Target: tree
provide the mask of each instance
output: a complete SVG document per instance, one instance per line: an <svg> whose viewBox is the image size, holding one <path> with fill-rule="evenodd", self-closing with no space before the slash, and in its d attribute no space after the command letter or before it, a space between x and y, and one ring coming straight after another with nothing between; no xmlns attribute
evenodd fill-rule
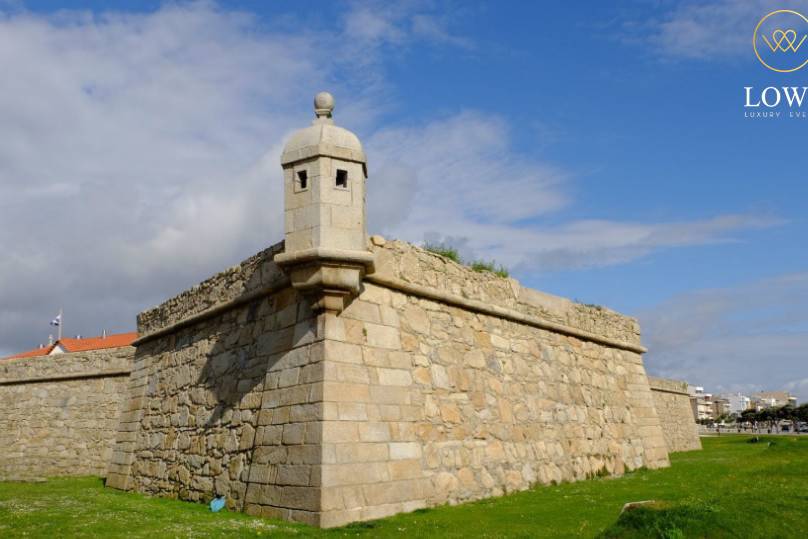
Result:
<svg viewBox="0 0 808 539"><path fill-rule="evenodd" d="M740 416L740 420L745 423L749 423L754 427L758 420L757 416L758 412L755 410L748 409L750 410L745 410L741 412Z"/></svg>
<svg viewBox="0 0 808 539"><path fill-rule="evenodd" d="M716 420L716 422L721 423L732 423L735 421L735 417L733 415L725 413L726 414L721 414Z"/></svg>
<svg viewBox="0 0 808 539"><path fill-rule="evenodd" d="M803 422L808 422L808 403L801 404L796 410L796 415L799 420Z"/></svg>

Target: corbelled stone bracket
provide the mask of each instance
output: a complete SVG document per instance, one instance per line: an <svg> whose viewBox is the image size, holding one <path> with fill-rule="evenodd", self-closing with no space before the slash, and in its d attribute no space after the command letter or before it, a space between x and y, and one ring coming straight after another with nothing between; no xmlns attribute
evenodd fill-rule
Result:
<svg viewBox="0 0 808 539"><path fill-rule="evenodd" d="M359 294L364 275L373 273L375 269L373 253L349 250L320 248L312 248L307 250L276 254L274 260L289 276L292 286L310 301L312 308L315 312L326 311L338 314Z"/></svg>

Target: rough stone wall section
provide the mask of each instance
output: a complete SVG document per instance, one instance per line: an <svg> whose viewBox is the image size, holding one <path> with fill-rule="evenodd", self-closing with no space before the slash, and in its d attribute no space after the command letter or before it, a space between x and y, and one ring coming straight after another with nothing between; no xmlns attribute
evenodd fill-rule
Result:
<svg viewBox="0 0 808 539"><path fill-rule="evenodd" d="M667 451L640 354L498 318L366 282L362 294L338 316L329 315L326 322L321 526L329 527L444 503L456 503L527 489L533 484L584 479L604 472L615 475L644 466L651 468L669 466ZM521 288L516 281L474 272L402 242L391 242L376 250L378 273L452 292L464 298L478 299L586 330L607 332L610 338L640 346L637 322L602 308L588 307Z"/></svg>
<svg viewBox="0 0 808 539"><path fill-rule="evenodd" d="M274 247L139 316L139 333L158 335L138 344L135 362L107 482L108 486L195 501L206 501L219 494L227 497L229 508L256 514L318 524L322 425L322 322L289 286L271 259L281 246ZM231 305L228 309L216 310L223 305ZM182 323L190 316L194 323Z"/></svg>
<svg viewBox="0 0 808 539"><path fill-rule="evenodd" d="M487 272L475 272L446 258L401 241L386 241L383 246L373 246L376 258L377 273L386 276L451 294L514 310L531 316L630 344L640 347L640 328L636 319L623 315L602 306L581 304L562 297L551 295L523 286L513 278L498 278Z"/></svg>
<svg viewBox="0 0 808 539"><path fill-rule="evenodd" d="M306 488L318 475L311 473L312 465L319 463L319 425L311 422L318 418L318 392L312 390L312 384L321 378L315 349L316 320L290 288L279 293L138 346L132 381L133 398L125 405L117 447L110 468L108 486L194 501L207 501L215 495L227 496L230 509L245 510L245 502L252 502L251 512L311 522L305 513L317 510L316 492ZM264 485L271 483L277 487L270 491Z"/></svg>
<svg viewBox="0 0 808 539"><path fill-rule="evenodd" d="M144 336L159 330L163 330L181 321L215 307L244 298L267 287L282 283L286 279L283 273L272 261L275 254L283 250L283 242L280 242L187 290L158 306L140 313L137 318L137 322L139 335Z"/></svg>
<svg viewBox="0 0 808 539"><path fill-rule="evenodd" d="M653 377L648 377L655 406L669 452L682 451L688 451L702 449L698 432L698 427L693 416L689 395L687 391L687 382Z"/></svg>
<svg viewBox="0 0 808 539"><path fill-rule="evenodd" d="M26 480L67 475L105 475L118 425L119 404L126 391L127 380L135 348L128 347L0 361L0 447L4 451L0 460L0 480Z"/></svg>

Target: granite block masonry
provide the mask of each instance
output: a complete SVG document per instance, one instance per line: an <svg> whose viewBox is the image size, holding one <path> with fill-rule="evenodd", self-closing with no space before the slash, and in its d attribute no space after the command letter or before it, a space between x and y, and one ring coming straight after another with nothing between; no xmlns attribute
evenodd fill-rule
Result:
<svg viewBox="0 0 808 539"><path fill-rule="evenodd" d="M667 446L669 451L688 451L701 449L701 445L697 425L691 407L689 394L687 390L687 383L683 381L649 377L649 382L653 397L656 411L660 421Z"/></svg>
<svg viewBox="0 0 808 539"><path fill-rule="evenodd" d="M137 317L139 334L106 483L111 487L197 501L225 495L230 509L329 527L445 503L458 503L525 489L536 483L581 480L603 472L618 475L638 467L668 467L668 449L644 367L638 322L607 309L586 306L523 287L517 281L474 271L407 243L367 237L365 222L366 157L357 136L333 124L334 99L326 93L316 96L314 124L292 135L282 155L285 196L285 240Z"/></svg>
<svg viewBox="0 0 808 539"><path fill-rule="evenodd" d="M88 475L104 476L110 459L119 421L120 401L125 394L134 348L125 347L20 359L0 360L0 480L32 480L55 476Z"/></svg>

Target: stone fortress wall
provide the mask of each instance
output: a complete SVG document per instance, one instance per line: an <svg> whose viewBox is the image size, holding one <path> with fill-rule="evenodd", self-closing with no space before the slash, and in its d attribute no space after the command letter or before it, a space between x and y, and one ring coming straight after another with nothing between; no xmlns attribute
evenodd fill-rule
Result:
<svg viewBox="0 0 808 539"><path fill-rule="evenodd" d="M224 495L230 509L242 510L255 485L272 484L276 487L261 500L277 516L314 523L319 501L317 489L309 486L318 484L322 422L322 331L316 318L271 259L283 248L281 243L212 278L138 317L139 338L129 388L129 399L124 403L116 447L110 463L107 486L196 501Z"/></svg>
<svg viewBox="0 0 808 539"><path fill-rule="evenodd" d="M218 494L227 496L230 508L328 527L444 503L454 503L528 488L531 484L582 479L604 473L617 475L642 466L654 468L668 465L667 452L640 355L637 321L605 309L588 307L521 287L515 280L478 273L409 244L375 239L376 273L366 276L361 294L341 313L313 313L272 260L282 243L139 316L137 351L108 478L109 486L192 500L207 500Z"/></svg>
<svg viewBox="0 0 808 539"><path fill-rule="evenodd" d="M644 466L655 469L670 464L640 355L639 333L636 321L605 309L588 307L521 287L517 281L475 271L403 242L388 242L374 236L376 272L365 277L364 291L338 316L328 315L326 326L326 374L324 392L328 412L323 449L321 525L330 526L446 503L456 503L525 489L534 484L578 480L605 473L615 475Z"/></svg>
<svg viewBox="0 0 808 539"><path fill-rule="evenodd" d="M285 240L138 316L136 346L104 364L121 366L117 374L75 366L71 357L49 363L53 371L80 373L66 378L35 380L40 363L11 363L0 384L0 404L7 399L15 415L4 419L23 446L10 441L16 474L51 457L43 448L55 448L58 465L41 467L54 473L101 473L117 422L106 478L109 487L195 501L225 496L230 509L329 527L445 503L457 503L529 488L533 484L576 480L640 468L668 467L668 451L683 435L666 439L662 428L685 423L660 420L643 364L638 321L601 307L588 306L526 288L514 280L478 272L412 245L375 236L365 241L365 156L357 136L333 124L333 97L323 92L316 97L314 124L292 135L282 155L285 178ZM71 465L79 452L97 452L91 463ZM43 419L31 429L27 415ZM305 202L306 212L292 211Z"/></svg>
<svg viewBox="0 0 808 539"><path fill-rule="evenodd" d="M118 425L119 404L125 393L134 348L128 347L0 361L0 449L0 480L28 480L56 476L83 475L105 475Z"/></svg>
<svg viewBox="0 0 808 539"><path fill-rule="evenodd" d="M661 378L649 377L649 381L654 401L655 408L660 421L669 452L697 450L702 448L696 423L692 411L686 382Z"/></svg>

